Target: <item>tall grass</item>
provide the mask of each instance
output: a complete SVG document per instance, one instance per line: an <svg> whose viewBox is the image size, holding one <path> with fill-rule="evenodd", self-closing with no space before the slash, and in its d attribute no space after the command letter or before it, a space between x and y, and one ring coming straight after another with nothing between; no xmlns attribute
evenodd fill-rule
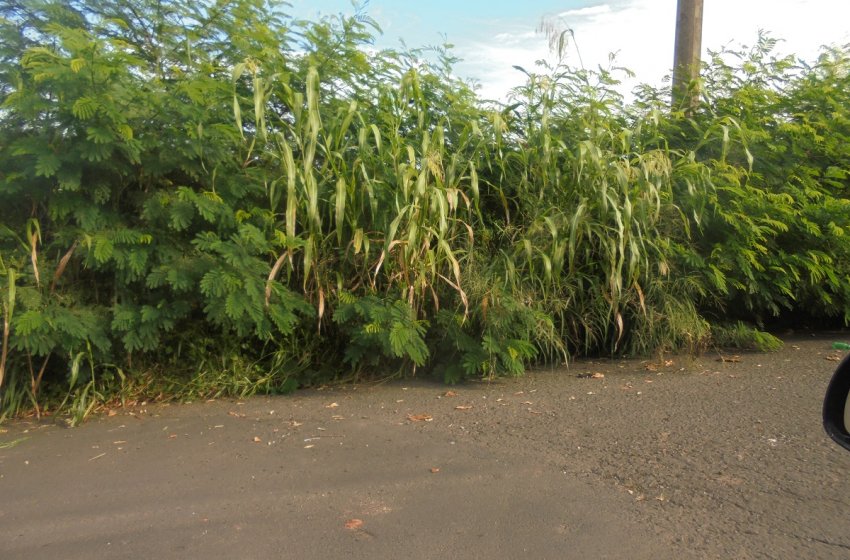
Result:
<svg viewBox="0 0 850 560"><path fill-rule="evenodd" d="M363 13L311 22L291 21L279 8L257 0L240 0L211 8L187 3L124 0L102 5L45 8L5 5L0 63L4 101L0 139L0 193L4 328L0 373L3 411L63 403L79 417L115 389L209 396L274 392L365 374L426 371L453 383L468 377L521 374L529 364L591 354L637 354L684 349L697 352L717 338L773 342L742 327L722 327L743 318L758 323L786 310L817 316L850 316L846 151L828 138L846 136L847 52L837 49L807 70L770 57L770 42L762 43L738 68L716 59L706 71L706 102L689 117L668 113L666 92L643 88L634 104L623 103L614 69L585 70L560 63L532 68L506 104L486 103L453 74L450 49L379 51L370 45L377 24ZM124 21L121 6L138 12L140 21ZM827 106L837 118L821 117Z"/></svg>

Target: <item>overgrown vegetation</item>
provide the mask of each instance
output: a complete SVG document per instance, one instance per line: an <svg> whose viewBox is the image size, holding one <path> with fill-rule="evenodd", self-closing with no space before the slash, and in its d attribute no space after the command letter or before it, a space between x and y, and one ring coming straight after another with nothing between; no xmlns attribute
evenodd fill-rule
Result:
<svg viewBox="0 0 850 560"><path fill-rule="evenodd" d="M3 103L0 113L0 296L3 302L0 415L63 404L78 419L105 399L136 392L206 396L287 391L352 375L426 371L453 383L471 377L520 374L528 364L590 354L631 354L704 348L713 341L769 347L777 341L755 329L786 313L809 320L850 320L850 160L850 50L836 47L811 64L773 56L773 41L765 37L747 51L719 53L705 68L704 102L690 117L666 107L669 92L643 88L634 104L623 103L612 70L585 71L562 64L535 69L506 105L480 102L471 86L453 76L449 49L377 51L371 45L378 26L364 13L303 23L286 16L286 5L257 0L218 2L111 0L102 2L1 0L0 85Z"/></svg>

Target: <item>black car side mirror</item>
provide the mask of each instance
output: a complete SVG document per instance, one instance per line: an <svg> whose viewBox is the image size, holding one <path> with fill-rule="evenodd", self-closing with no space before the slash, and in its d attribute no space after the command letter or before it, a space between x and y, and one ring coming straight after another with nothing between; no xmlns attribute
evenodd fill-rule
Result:
<svg viewBox="0 0 850 560"><path fill-rule="evenodd" d="M823 408L823 417L824 427L828 435L840 445L846 449L850 450L850 355L847 355L839 365L830 382L825 396Z"/></svg>

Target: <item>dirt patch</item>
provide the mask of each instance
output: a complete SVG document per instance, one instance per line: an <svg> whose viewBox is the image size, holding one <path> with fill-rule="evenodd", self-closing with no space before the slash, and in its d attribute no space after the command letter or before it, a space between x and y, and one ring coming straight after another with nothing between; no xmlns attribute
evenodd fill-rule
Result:
<svg viewBox="0 0 850 560"><path fill-rule="evenodd" d="M827 337L789 339L784 350L774 354L707 355L699 358L577 362L566 368L536 371L524 378L447 387L416 381L303 392L287 397L160 407L93 421L77 429L21 423L5 426L0 438L0 516L3 558L57 555L65 558L152 554L162 558L182 556L323 558L329 556L431 558L438 554L472 557L587 558L846 558L849 554L850 454L830 442L819 424L824 389L835 366Z"/></svg>

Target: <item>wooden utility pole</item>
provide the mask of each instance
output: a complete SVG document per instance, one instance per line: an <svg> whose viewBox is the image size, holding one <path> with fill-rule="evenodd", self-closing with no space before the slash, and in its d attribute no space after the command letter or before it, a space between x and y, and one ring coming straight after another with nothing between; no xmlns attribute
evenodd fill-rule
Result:
<svg viewBox="0 0 850 560"><path fill-rule="evenodd" d="M672 103L674 108L686 106L686 110L695 108L699 101L699 92L694 89L689 91L689 87L699 76L701 61L702 28L703 12L703 0L678 0L672 92Z"/></svg>

